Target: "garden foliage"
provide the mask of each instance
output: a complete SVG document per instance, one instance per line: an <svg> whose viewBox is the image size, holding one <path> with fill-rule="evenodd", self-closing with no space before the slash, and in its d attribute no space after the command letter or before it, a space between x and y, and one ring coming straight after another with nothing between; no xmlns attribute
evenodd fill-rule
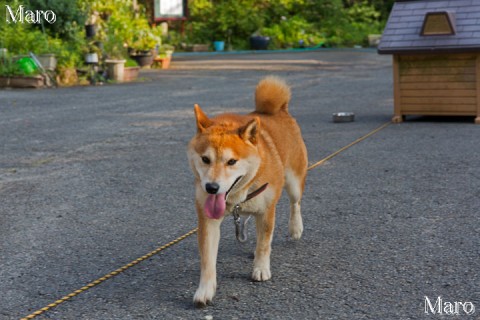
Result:
<svg viewBox="0 0 480 320"><path fill-rule="evenodd" d="M136 50L150 50L160 43L159 30L149 24L144 8L140 4L135 12L133 8L133 0L0 0L0 12L4 12L6 4L15 10L21 5L32 10L52 10L56 15L56 21L52 24L45 22L40 24L20 23L7 23L5 18L0 19L0 48L7 48L10 55L27 55L31 52L36 54L51 53L57 54L59 68L78 67L84 63L84 55L89 52L96 52L105 58L127 58L127 47ZM92 18L97 28L97 33L93 39L86 39L85 24L92 23Z"/></svg>
<svg viewBox="0 0 480 320"><path fill-rule="evenodd" d="M0 7L3 13L7 4L13 9L17 9L20 5L37 10L53 10L57 15L57 20L54 24L44 23L40 24L18 23L7 23L5 18L0 19L0 48L7 48L11 55L26 55L32 52L36 54L49 53L55 53L60 67L73 67L79 64L83 61L82 50L85 46L85 38L83 32L83 16L78 6L75 1L47 0L42 1L38 0L22 1L18 0L0 0Z"/></svg>
<svg viewBox="0 0 480 320"><path fill-rule="evenodd" d="M209 43L216 40L223 40L236 49L248 49L248 38L253 34L268 36L272 38L272 48L291 48L307 46L319 47L366 45L368 34L377 34L381 33L390 9L394 0L258 0L189 0L189 6L190 16L187 22L186 38L182 41L200 43Z"/></svg>
<svg viewBox="0 0 480 320"><path fill-rule="evenodd" d="M180 44L209 43L218 40L226 41L226 47L238 50L249 48L249 38L253 35L262 35L271 37L271 49L305 47L331 47L361 45L366 45L367 35L381 33L393 0L188 0L189 15L184 25L183 34L171 23L170 33L167 40L180 49ZM152 49L162 43L159 28L153 27L148 22L150 15L145 9L151 7L151 0L137 0L139 4L134 11L134 0L0 0L0 7L3 11L6 4L16 9L20 4L33 10L53 10L58 18L54 24L6 23L5 19L0 19L0 48L7 48L11 55L34 53L55 53L60 67L75 67L83 64L84 54L96 50L112 58L126 58L128 48L139 51ZM97 29L96 38L87 40L85 34L85 24L95 22ZM102 49L98 49L98 42L102 42Z"/></svg>

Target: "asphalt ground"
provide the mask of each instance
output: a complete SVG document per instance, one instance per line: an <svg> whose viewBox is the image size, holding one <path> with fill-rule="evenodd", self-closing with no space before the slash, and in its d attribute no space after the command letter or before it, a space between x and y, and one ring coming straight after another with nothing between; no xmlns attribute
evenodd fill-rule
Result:
<svg viewBox="0 0 480 320"><path fill-rule="evenodd" d="M374 51L326 50L310 52L177 57L169 70L142 71L142 82L126 84L41 90L0 90L0 319L19 319L195 228L193 179L186 159L186 145L195 132L193 104L198 102L208 114L230 111L247 113L253 109L253 93L256 83L267 74L282 76L292 85L291 111L301 126L312 164L390 120L393 112L391 56L378 56ZM224 220L218 260L218 290L213 306L196 310L191 302L199 280L199 262L195 235L37 317L37 319L447 319L453 316L425 314L425 295L434 302L440 295L444 302L470 302L478 309L469 317L462 312L456 319L478 319L480 312L480 177L479 126L473 124L473 117L409 117L407 122L390 125L309 172L302 206L305 230L301 241L288 240L288 202L285 195L278 205L272 256L272 280L262 283L250 281L255 233L250 229L250 240L242 245L235 240L232 220ZM354 111L355 123L332 123L332 112Z"/></svg>

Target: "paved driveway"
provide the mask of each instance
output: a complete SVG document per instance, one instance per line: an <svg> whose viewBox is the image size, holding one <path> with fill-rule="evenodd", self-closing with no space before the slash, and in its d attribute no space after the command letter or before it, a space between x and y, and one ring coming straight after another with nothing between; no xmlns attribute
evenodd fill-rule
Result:
<svg viewBox="0 0 480 320"><path fill-rule="evenodd" d="M45 90L0 90L0 319L19 319L193 229L196 225L191 175L185 154L187 141L194 134L193 103L199 103L209 115L228 110L246 113L253 109L253 91L258 80L269 73L285 77L292 87L291 111L301 125L312 164L390 120L393 111L391 58L368 51L322 51L299 53L227 55L176 58L170 71L143 71L143 83ZM195 235L41 315L38 319L232 319L434 319L440 316L425 315L425 295L434 303L440 295L444 302L472 302L478 310L471 319L480 315L480 218L480 155L479 148L480 126L473 125L473 118L416 118L402 124L389 126L309 172L303 207L305 230L303 239L295 243L287 238L288 203L284 197L280 202L272 255L272 280L264 283L250 282L254 238L242 246L235 241L232 220L224 220L218 263L218 290L214 306L199 310L193 308L192 299L200 275ZM354 111L356 122L335 125L330 118L335 111Z"/></svg>

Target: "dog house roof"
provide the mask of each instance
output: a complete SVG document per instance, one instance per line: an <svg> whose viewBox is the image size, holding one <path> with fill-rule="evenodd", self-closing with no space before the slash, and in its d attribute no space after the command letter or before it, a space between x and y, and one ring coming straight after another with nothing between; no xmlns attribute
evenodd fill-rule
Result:
<svg viewBox="0 0 480 320"><path fill-rule="evenodd" d="M378 53L383 54L408 53L453 52L480 51L480 0L397 0L394 5L378 47ZM448 16L449 23L453 29L452 34L448 35L421 35L424 26L426 14L435 12L437 13L441 12Z"/></svg>

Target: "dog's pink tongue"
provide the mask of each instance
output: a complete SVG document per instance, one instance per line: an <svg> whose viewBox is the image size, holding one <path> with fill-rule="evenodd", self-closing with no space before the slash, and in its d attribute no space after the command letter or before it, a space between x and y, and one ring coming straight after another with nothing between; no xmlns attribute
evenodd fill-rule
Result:
<svg viewBox="0 0 480 320"><path fill-rule="evenodd" d="M226 207L225 194L209 194L205 202L204 208L206 216L212 219L217 219L221 218L224 214Z"/></svg>

